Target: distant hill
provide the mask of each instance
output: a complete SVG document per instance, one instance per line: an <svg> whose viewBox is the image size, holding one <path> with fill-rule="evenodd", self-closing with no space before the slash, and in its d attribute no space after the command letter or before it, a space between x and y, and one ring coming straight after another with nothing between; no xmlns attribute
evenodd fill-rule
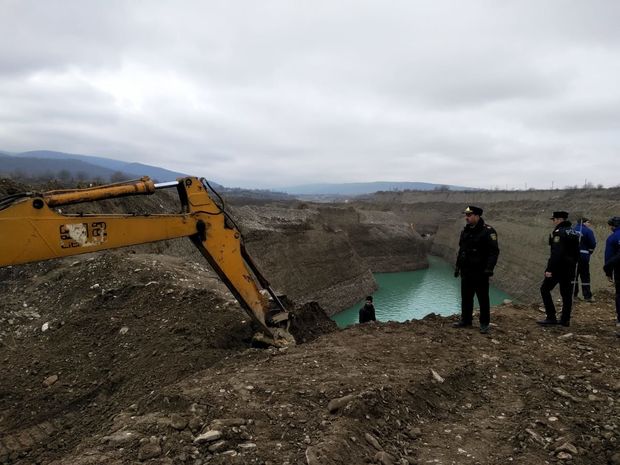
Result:
<svg viewBox="0 0 620 465"><path fill-rule="evenodd" d="M155 180L160 181L171 181L187 175L184 173L177 172L146 164L126 162L118 160L101 157L44 150L37 150L12 154L12 157L17 160L21 160L25 163L20 166L20 170L27 174L34 171L39 171L31 159L43 160L47 160L62 164L62 169L60 164L55 167L52 171L57 171L67 169L75 177L79 171L86 174L91 177L101 177L105 179L109 179L111 173L120 172L127 175L131 178L135 178L143 176L149 176ZM84 163L72 167L73 161ZM46 164L46 169L49 169L50 164ZM4 171L0 167L0 171Z"/></svg>
<svg viewBox="0 0 620 465"><path fill-rule="evenodd" d="M329 195L348 196L369 194L381 191L427 190L471 190L471 188L461 186L445 185L421 182L360 182L358 183L345 183L339 184L335 183L311 184L302 185L280 188L277 190L293 195Z"/></svg>
<svg viewBox="0 0 620 465"><path fill-rule="evenodd" d="M9 177L23 181L36 179L41 180L56 179L67 184L80 180L100 180L104 182L115 182L124 179L134 179L144 176L148 176L158 182L173 181L180 177L188 176L185 174L150 165L134 162L127 162L101 157L44 150L16 153L0 151L0 177ZM225 193L228 199L245 199L262 202L277 200L290 200L294 198L284 193L262 190L227 188L211 180L209 185L220 193Z"/></svg>
<svg viewBox="0 0 620 465"><path fill-rule="evenodd" d="M66 180L70 179L93 180L100 179L104 181L109 181L113 178L122 175L128 178L134 176L127 173L123 173L119 171L91 164L80 160L62 159L49 159L34 157L18 157L0 154L0 176L21 179L33 179L37 178L44 179L57 179Z"/></svg>

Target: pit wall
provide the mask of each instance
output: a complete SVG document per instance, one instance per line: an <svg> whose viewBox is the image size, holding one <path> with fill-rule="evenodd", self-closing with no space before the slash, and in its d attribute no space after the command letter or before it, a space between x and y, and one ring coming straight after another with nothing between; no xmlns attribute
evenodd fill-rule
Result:
<svg viewBox="0 0 620 465"><path fill-rule="evenodd" d="M317 301L330 316L350 306L378 288L371 272L412 270L428 266L426 255L431 244L424 240L408 225L391 212L358 211L349 207L331 207L287 204L283 205L247 205L234 207L233 214L241 228L248 250L259 266L263 273L277 290L297 302Z"/></svg>

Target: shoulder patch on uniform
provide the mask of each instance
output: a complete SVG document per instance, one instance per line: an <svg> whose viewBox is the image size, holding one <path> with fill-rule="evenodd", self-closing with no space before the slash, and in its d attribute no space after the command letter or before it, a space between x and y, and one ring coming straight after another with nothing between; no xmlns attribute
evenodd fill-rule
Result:
<svg viewBox="0 0 620 465"><path fill-rule="evenodd" d="M558 236L554 236L553 239L554 242L560 242L560 237Z"/></svg>
<svg viewBox="0 0 620 465"><path fill-rule="evenodd" d="M497 234L495 233L491 233L490 236L492 240L497 241Z"/></svg>

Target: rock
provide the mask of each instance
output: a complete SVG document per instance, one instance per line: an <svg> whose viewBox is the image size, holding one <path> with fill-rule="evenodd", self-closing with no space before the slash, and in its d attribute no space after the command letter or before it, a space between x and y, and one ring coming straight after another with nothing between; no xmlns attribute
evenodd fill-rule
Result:
<svg viewBox="0 0 620 465"><path fill-rule="evenodd" d="M408 436L412 439L417 439L422 435L422 431L421 430L419 427L410 427L407 432Z"/></svg>
<svg viewBox="0 0 620 465"><path fill-rule="evenodd" d="M198 416L194 416L188 421L188 426L192 432L196 433L197 432L202 428L203 422Z"/></svg>
<svg viewBox="0 0 620 465"><path fill-rule="evenodd" d="M42 332L46 332L49 328L49 322L46 322L42 325L41 330Z"/></svg>
<svg viewBox="0 0 620 465"><path fill-rule="evenodd" d="M17 437L17 439L21 446L26 449L31 449L34 444L34 440L30 434L26 431L22 431Z"/></svg>
<svg viewBox="0 0 620 465"><path fill-rule="evenodd" d="M561 452L557 454L557 458L560 460L566 460L564 461L572 460L572 455L566 452Z"/></svg>
<svg viewBox="0 0 620 465"><path fill-rule="evenodd" d="M210 424L210 429L214 429L216 430L220 429L224 427L228 427L241 426L247 424L246 420L242 418L227 418L225 419L214 419Z"/></svg>
<svg viewBox="0 0 620 465"><path fill-rule="evenodd" d="M105 443L109 443L114 446L117 446L121 444L132 442L139 437L137 433L133 431L127 430L121 430L123 431L118 431L108 436L105 436L100 440Z"/></svg>
<svg viewBox="0 0 620 465"><path fill-rule="evenodd" d="M512 304L513 301L509 299L504 299L503 302L504 305L508 305Z"/></svg>
<svg viewBox="0 0 620 465"><path fill-rule="evenodd" d="M374 460L376 461L383 465L394 465L395 461L395 457L383 451L382 451L375 453Z"/></svg>
<svg viewBox="0 0 620 465"><path fill-rule="evenodd" d="M345 406L350 402L357 396L354 395L349 395L339 398L332 399L328 404L328 409L330 413L334 413L340 409Z"/></svg>
<svg viewBox="0 0 620 465"><path fill-rule="evenodd" d="M159 457L162 453L161 446L157 443L152 442L148 442L141 445L138 454L138 458L142 461L150 459Z"/></svg>
<svg viewBox="0 0 620 465"><path fill-rule="evenodd" d="M366 441L371 445L378 451L382 451L382 448L378 441L374 436L369 433L366 433L365 436Z"/></svg>
<svg viewBox="0 0 620 465"><path fill-rule="evenodd" d="M563 389L558 387L554 387L553 389L552 387L552 391L558 394L575 402L581 402L581 399L578 398L572 395Z"/></svg>
<svg viewBox="0 0 620 465"><path fill-rule="evenodd" d="M178 414L172 414L170 420L170 426L176 430L180 431L184 429L188 426L188 420L182 416Z"/></svg>
<svg viewBox="0 0 620 465"><path fill-rule="evenodd" d="M195 443L199 443L216 441L222 437L222 435L221 431L215 430L210 430L206 432L197 436L194 440Z"/></svg>
<svg viewBox="0 0 620 465"><path fill-rule="evenodd" d="M572 333L567 333L558 337L558 339L568 339L573 337L575 335Z"/></svg>
<svg viewBox="0 0 620 465"><path fill-rule="evenodd" d="M213 453L219 452L220 451L226 448L228 445L226 441L221 440L211 444L208 448L208 450Z"/></svg>
<svg viewBox="0 0 620 465"><path fill-rule="evenodd" d="M59 378L58 375L55 374L48 377L43 380L43 385L47 387L49 387L56 383L57 382Z"/></svg>
<svg viewBox="0 0 620 465"><path fill-rule="evenodd" d="M619 452L617 453L616 453L610 458L609 463L611 465L620 465L620 452Z"/></svg>
<svg viewBox="0 0 620 465"><path fill-rule="evenodd" d="M255 449L257 446L256 444L251 442L247 442L247 443L238 444L240 445L238 447L245 450Z"/></svg>
<svg viewBox="0 0 620 465"><path fill-rule="evenodd" d="M433 379L439 383L443 383L444 382L444 378L441 377L435 370L431 368L430 371L432 375Z"/></svg>
<svg viewBox="0 0 620 465"><path fill-rule="evenodd" d="M545 441L543 437L534 431L528 428L525 429L525 430L532 438L534 440L540 444L544 446L545 444L546 446Z"/></svg>
<svg viewBox="0 0 620 465"><path fill-rule="evenodd" d="M127 333L129 330L129 328L125 326L121 328L120 327L119 334L123 335L127 334Z"/></svg>
<svg viewBox="0 0 620 465"><path fill-rule="evenodd" d="M567 452L573 455L578 455L578 451L577 447L572 444L568 442L566 442L561 445L555 449L556 454L557 453L562 452Z"/></svg>
<svg viewBox="0 0 620 465"><path fill-rule="evenodd" d="M314 447L308 447L306 450L305 454L306 460L307 465L320 465L320 461L318 457L318 453Z"/></svg>

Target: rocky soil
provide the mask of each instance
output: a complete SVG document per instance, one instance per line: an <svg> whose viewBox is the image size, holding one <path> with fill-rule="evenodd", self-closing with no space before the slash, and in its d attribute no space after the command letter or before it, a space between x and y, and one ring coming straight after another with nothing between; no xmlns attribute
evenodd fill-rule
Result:
<svg viewBox="0 0 620 465"><path fill-rule="evenodd" d="M211 272L198 263L160 255L117 252L0 270L0 463L17 464L284 464L443 464L554 463L591 464L620 463L620 339L615 336L611 296L600 291L597 304L578 303L571 328L538 328L534 321L543 316L538 308L507 305L493 309L491 334L451 329L451 319L432 316L407 323L373 323L337 331L315 305L296 310L296 337L302 344L282 350L251 348L252 328L245 314Z"/></svg>
<svg viewBox="0 0 620 465"><path fill-rule="evenodd" d="M442 193L399 195L390 193L359 205L326 206L295 203L235 205L234 212L253 256L277 290L288 294L294 316L291 330L300 344L282 350L251 347L254 328L233 297L186 240L170 241L100 254L0 269L0 463L60 465L131 464L191 465L216 464L484 464L515 463L620 464L620 339L615 334L612 296L595 273L596 304L578 303L571 328L538 328L534 321L544 316L537 305L504 305L493 309L491 334L451 328L452 319L433 316L407 323L375 323L338 330L326 316L374 289L373 271L424 266L425 252L432 243L433 251L451 259L462 222L460 212L464 204L481 203L490 222L498 229L502 251L495 280L523 301L534 301L547 251L548 211L561 208L594 217L600 241L606 236L601 224L616 206L608 191L600 198L551 192L538 198L519 193L480 194ZM145 212L160 208L174 211L174 198L161 195L74 207L86 211ZM24 190L25 186L0 180L0 196ZM600 249L594 258L593 270L600 266Z"/></svg>

